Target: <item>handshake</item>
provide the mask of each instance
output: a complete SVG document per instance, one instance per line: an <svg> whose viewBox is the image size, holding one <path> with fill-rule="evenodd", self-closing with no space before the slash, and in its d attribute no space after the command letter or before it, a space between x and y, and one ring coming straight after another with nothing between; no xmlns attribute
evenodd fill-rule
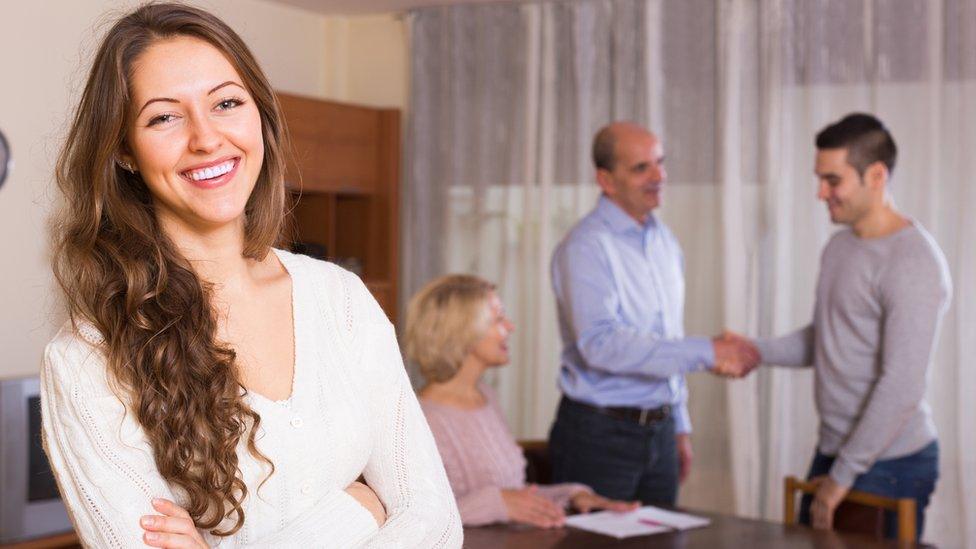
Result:
<svg viewBox="0 0 976 549"><path fill-rule="evenodd" d="M732 378L741 378L747 375L758 366L761 358L760 353L752 341L741 335L727 331L712 340L715 356L715 365L711 372L717 375Z"/></svg>

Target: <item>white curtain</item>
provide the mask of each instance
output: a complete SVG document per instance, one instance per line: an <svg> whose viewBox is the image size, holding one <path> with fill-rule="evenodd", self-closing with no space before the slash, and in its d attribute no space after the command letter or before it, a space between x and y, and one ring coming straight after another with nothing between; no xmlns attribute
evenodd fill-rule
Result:
<svg viewBox="0 0 976 549"><path fill-rule="evenodd" d="M496 282L517 326L512 363L493 378L513 430L522 438L545 438L559 397L556 382L559 344L547 266L551 252L566 230L593 205L597 194L589 158L589 140L598 127L613 119L634 119L662 135L669 166L669 185L661 214L684 246L688 273L687 332L708 335L727 327L754 335L780 334L810 321L820 250L834 228L815 196L813 135L823 126L856 109L875 113L890 126L901 150L891 186L898 206L929 229L947 254L955 286L954 300L945 322L927 394L940 432L943 474L929 512L925 540L945 546L976 546L976 372L967 362L976 352L976 193L971 180L976 162L976 0L567 0L543 3L474 5L418 10L412 14L412 73L403 204L404 298L434 275L450 271L476 272ZM699 374L689 378L697 460L693 474L680 493L682 505L772 519L781 517L782 477L805 474L816 441L811 372L765 368L749 379L730 383Z"/></svg>

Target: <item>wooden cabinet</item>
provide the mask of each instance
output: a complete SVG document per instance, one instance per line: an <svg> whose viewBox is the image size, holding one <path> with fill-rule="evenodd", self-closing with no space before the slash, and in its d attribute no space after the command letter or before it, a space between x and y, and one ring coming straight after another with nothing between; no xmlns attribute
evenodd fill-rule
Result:
<svg viewBox="0 0 976 549"><path fill-rule="evenodd" d="M289 238L293 245L299 243L358 273L391 319L395 324L397 301L399 181L400 177L400 111L395 109L376 109L279 93L278 97L290 135L292 148L287 164L286 183L293 206Z"/></svg>

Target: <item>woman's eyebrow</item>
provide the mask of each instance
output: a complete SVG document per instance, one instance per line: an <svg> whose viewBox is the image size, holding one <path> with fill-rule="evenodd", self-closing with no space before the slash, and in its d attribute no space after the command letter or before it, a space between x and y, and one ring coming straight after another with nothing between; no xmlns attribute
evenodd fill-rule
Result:
<svg viewBox="0 0 976 549"><path fill-rule="evenodd" d="M175 99L171 98L159 97L161 98L154 98L147 101L140 110L138 114L140 115L144 111L146 107L155 102L160 102L179 103L179 101Z"/></svg>
<svg viewBox="0 0 976 549"><path fill-rule="evenodd" d="M155 102L160 102L179 103L179 101L172 98L161 97L148 100L139 111L139 115L146 107ZM233 81L225 81L210 90L207 95L210 95L222 88L231 85L239 86L242 89L246 89L240 84Z"/></svg>
<svg viewBox="0 0 976 549"><path fill-rule="evenodd" d="M226 81L211 89L208 93L208 95L212 94L218 90L226 86L231 85L235 85L246 91L246 89L240 84L234 81Z"/></svg>

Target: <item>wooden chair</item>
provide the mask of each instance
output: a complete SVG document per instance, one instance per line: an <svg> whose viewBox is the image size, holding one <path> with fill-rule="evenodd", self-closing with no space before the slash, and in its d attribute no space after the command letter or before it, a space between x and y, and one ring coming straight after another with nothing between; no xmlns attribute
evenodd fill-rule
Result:
<svg viewBox="0 0 976 549"><path fill-rule="evenodd" d="M879 539L884 538L885 511L895 512L897 517L899 542L916 542L916 501L911 498L893 498L852 490L846 496L835 512L834 519L834 529L838 531L867 534ZM784 523L790 526L797 523L796 491L813 496L816 492L815 484L788 475L784 480Z"/></svg>
<svg viewBox="0 0 976 549"><path fill-rule="evenodd" d="M517 442L522 449L526 459L526 482L536 484L550 484L552 481L552 471L548 448L548 442L545 440L523 440Z"/></svg>

